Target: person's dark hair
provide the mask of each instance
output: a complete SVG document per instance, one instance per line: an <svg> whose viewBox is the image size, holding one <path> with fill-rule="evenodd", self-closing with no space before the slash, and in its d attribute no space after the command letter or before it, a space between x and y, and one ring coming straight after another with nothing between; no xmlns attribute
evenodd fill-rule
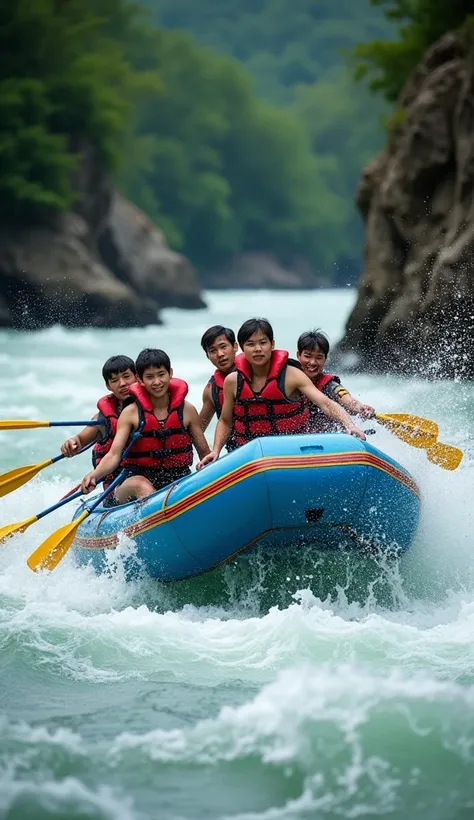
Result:
<svg viewBox="0 0 474 820"><path fill-rule="evenodd" d="M224 336L233 346L236 340L235 334L232 329L219 325L215 325L206 330L201 339L201 346L206 354L213 343L218 336L224 335Z"/></svg>
<svg viewBox="0 0 474 820"><path fill-rule="evenodd" d="M135 362L130 357L123 355L117 355L109 358L104 364L102 370L102 375L106 384L113 376L124 372L129 369L135 374L136 373Z"/></svg>
<svg viewBox="0 0 474 820"><path fill-rule="evenodd" d="M308 331L301 334L297 343L297 349L299 353L303 352L305 350L309 350L311 351L319 347L327 359L329 353L330 345L328 338L321 330L317 329L316 330Z"/></svg>
<svg viewBox="0 0 474 820"><path fill-rule="evenodd" d="M150 367L159 368L163 367L169 374L171 370L171 364L169 356L163 350L157 349L149 349L149 348L141 351L135 363L137 375L142 378L145 370Z"/></svg>
<svg viewBox="0 0 474 820"><path fill-rule="evenodd" d="M274 336L273 329L267 319L263 318L252 318L245 321L240 328L237 335L239 345L242 349L245 343L255 332L260 331L266 335L269 338L270 342L274 342Z"/></svg>

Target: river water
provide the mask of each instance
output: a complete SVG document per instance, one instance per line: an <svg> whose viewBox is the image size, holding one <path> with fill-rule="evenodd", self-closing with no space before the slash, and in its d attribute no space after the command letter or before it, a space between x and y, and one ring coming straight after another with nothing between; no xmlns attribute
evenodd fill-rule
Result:
<svg viewBox="0 0 474 820"><path fill-rule="evenodd" d="M290 563L264 560L259 554L186 583L164 586L147 580L125 583L119 553L110 577L97 577L88 568L76 568L70 553L52 574L34 575L24 559L54 528L70 518L70 507L48 517L0 548L0 818L11 820L81 819L146 820L301 820L372 817L429 820L470 820L474 815L474 554L472 498L474 483L474 385L355 375L343 379L349 389L382 412L411 411L438 421L441 439L465 450L461 467L451 474L428 463L425 456L380 429L371 440L411 470L423 491L423 518L412 550L397 563L357 557L304 555ZM189 381L191 400L197 403L211 369L198 344L204 328L219 321L236 327L250 315L265 315L273 322L278 346L293 350L300 331L316 325L326 329L333 343L339 338L356 293L348 290L306 293L234 292L208 294L209 310L197 312L165 311L166 326L122 331L51 329L33 334L0 332L0 397L2 418L87 419L104 391L99 371L106 357L120 352L135 355L145 346L159 346L169 351L176 374ZM88 471L88 455L44 469L32 482L0 501L0 525L20 520L54 503ZM0 432L2 470L50 458L72 428Z"/></svg>

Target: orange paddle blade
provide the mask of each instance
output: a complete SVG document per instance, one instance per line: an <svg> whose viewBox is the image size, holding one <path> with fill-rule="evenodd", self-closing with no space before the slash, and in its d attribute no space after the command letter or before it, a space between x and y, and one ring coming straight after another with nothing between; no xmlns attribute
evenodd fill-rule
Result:
<svg viewBox="0 0 474 820"><path fill-rule="evenodd" d="M12 492L22 486L34 477L39 472L46 467L52 464L52 459L47 460L47 461L40 463L17 468L0 475L0 498Z"/></svg>
<svg viewBox="0 0 474 820"><path fill-rule="evenodd" d="M452 471L457 469L463 457L463 451L453 446L444 444L441 442L437 442L427 450L427 456L430 461L443 469Z"/></svg>
<svg viewBox="0 0 474 820"><path fill-rule="evenodd" d="M430 433L437 437L439 433L439 428L437 423L416 415L408 413L392 413L388 414L381 414L382 418L391 420L405 426L422 431L426 433Z"/></svg>
<svg viewBox="0 0 474 820"><path fill-rule="evenodd" d="M64 557L73 543L76 532L81 523L89 514L89 510L86 510L75 520L64 525L49 536L29 557L27 560L28 567L34 571L42 569L53 570Z"/></svg>
<svg viewBox="0 0 474 820"><path fill-rule="evenodd" d="M413 425L407 422L401 422L392 418L391 416L382 414L377 414L376 419L386 427L394 435L411 446L422 449L427 449L436 443L436 435L430 431Z"/></svg>
<svg viewBox="0 0 474 820"><path fill-rule="evenodd" d="M6 539L14 534L24 532L30 525L34 523L38 520L37 516L33 516L20 522L4 526L0 528L0 544Z"/></svg>

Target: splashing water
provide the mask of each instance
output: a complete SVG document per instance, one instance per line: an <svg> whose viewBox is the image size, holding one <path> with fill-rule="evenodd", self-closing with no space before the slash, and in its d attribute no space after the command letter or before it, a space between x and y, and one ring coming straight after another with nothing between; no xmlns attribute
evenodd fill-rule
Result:
<svg viewBox="0 0 474 820"><path fill-rule="evenodd" d="M423 491L422 521L412 550L399 561L305 551L298 559L256 554L182 584L164 585L146 579L125 583L122 560L135 546L124 539L105 576L75 566L70 554L52 574L31 574L24 559L44 537L72 516L68 506L0 546L0 817L10 820L70 818L272 820L354 817L468 818L474 809L473 761L474 749L474 574L472 523L474 385L351 375L343 382L381 412L410 411L438 421L441 439L465 450L462 466L453 474L439 469L381 427L371 441L410 469ZM278 345L293 351L299 331L323 322L335 342L354 299L354 293L332 291L315 295L266 293L210 294L211 310L194 314L167 311L168 326L123 332L47 330L35 335L0 333L2 417L88 418L103 390L99 372L104 359L117 352L136 355L143 346L162 346L170 352L175 372L189 380L191 401L197 403L211 369L198 345L204 328L219 321L236 326L251 313L266 314L274 323ZM86 456L50 467L18 491L1 499L1 525L24 518L56 502L88 469ZM1 432L2 469L40 461L55 454L72 429Z"/></svg>

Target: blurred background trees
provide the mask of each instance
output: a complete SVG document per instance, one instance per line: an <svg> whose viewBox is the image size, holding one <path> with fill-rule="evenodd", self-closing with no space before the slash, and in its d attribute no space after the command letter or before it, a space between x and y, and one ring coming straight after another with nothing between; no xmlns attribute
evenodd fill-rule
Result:
<svg viewBox="0 0 474 820"><path fill-rule="evenodd" d="M186 254L202 270L219 264L234 253L255 249L275 253L284 261L299 256L337 283L354 282L359 272L362 241L361 226L353 202L355 185L362 167L383 142L382 116L388 109L381 96L392 102L425 48L448 28L461 24L470 10L464 0L300 0L141 0L20 0L0 4L0 215L2 222L38 221L47 210L67 210L75 200L71 180L78 145L85 139L95 146L104 166L114 175L121 191L160 225L172 246ZM353 82L355 50L359 74L384 95L373 96L364 84Z"/></svg>

